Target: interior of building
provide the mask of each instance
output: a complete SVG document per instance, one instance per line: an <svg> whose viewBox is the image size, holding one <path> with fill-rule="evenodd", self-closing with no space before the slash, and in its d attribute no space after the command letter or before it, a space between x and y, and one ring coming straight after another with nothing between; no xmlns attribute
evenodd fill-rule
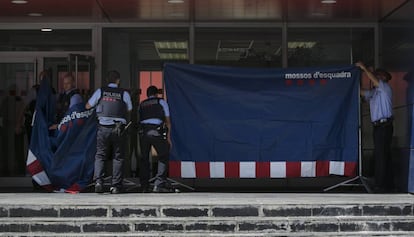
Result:
<svg viewBox="0 0 414 237"><path fill-rule="evenodd" d="M0 187L31 187L31 182L25 168L28 145L28 135L19 129L19 118L30 95L30 89L39 82L39 73L45 69L51 74L53 87L57 92L63 89L62 76L69 71L75 75L76 85L85 99L103 83L103 76L109 70L116 69L121 73L123 87L130 89L134 104L144 100L146 86L153 85L164 88L162 72L164 64L170 62L240 67L277 68L349 65L361 61L373 68L385 68L391 72L393 79L390 83L394 92L394 114L393 157L397 173L410 159L413 148L411 125L413 104L412 89L414 62L414 0L186 0L75 0L67 1L45 0L0 0L0 110ZM264 190L272 189L276 186L284 190L297 189L305 186L320 189L322 185L330 185L344 180L341 176L317 182L302 179L280 180L261 180L259 185L255 180L181 180L187 184L199 188L226 187L230 185L239 190L252 190L259 186ZM372 155L373 145L368 105L361 104L361 176L372 176ZM139 167L128 158L125 172L127 178L135 176ZM128 157L132 156L138 138L130 136ZM407 182L402 173L396 182L400 184L400 191L404 191ZM370 87L369 79L363 78L361 87Z"/></svg>

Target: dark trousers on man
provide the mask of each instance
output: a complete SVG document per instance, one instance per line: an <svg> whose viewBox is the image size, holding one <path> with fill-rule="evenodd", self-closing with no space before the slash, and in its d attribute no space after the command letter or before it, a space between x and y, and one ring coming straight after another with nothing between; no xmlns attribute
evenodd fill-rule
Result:
<svg viewBox="0 0 414 237"><path fill-rule="evenodd" d="M144 134L140 136L140 147L142 155L140 166L140 176L141 186L144 188L148 188L149 184L150 174L149 153L150 155L151 146L153 146L156 151L158 155L158 164L157 173L155 179L154 186L161 187L167 185L167 177L169 157L169 144L167 140L162 137L149 136Z"/></svg>
<svg viewBox="0 0 414 237"><path fill-rule="evenodd" d="M95 165L94 178L96 183L103 184L103 179L105 166L105 162L108 158L112 158L112 165L113 163L112 172L112 187L122 188L123 176L123 166L125 151L125 143L124 134L120 133L114 132L114 126L108 126L98 125L97 138L97 149L95 157Z"/></svg>
<svg viewBox="0 0 414 237"><path fill-rule="evenodd" d="M386 122L386 123L375 125L373 134L374 138L374 151L375 173L375 182L377 191L389 191L394 188L394 184L393 169L391 155L391 150L393 131L393 126L392 122Z"/></svg>

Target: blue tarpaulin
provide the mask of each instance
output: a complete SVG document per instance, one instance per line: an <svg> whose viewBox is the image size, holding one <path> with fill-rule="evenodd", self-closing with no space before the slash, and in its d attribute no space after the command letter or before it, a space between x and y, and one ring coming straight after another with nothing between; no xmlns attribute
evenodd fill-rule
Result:
<svg viewBox="0 0 414 237"><path fill-rule="evenodd" d="M80 103L70 107L61 121L56 131L49 131L49 126L53 124L55 113L55 97L47 79L41 81L36 103L36 109L28 155L27 164L27 169L37 183L41 186L50 191L55 190L63 190L69 192L75 192L83 190L92 180L94 168L94 157L96 149L96 122L95 115L93 110L85 110L85 103Z"/></svg>
<svg viewBox="0 0 414 237"><path fill-rule="evenodd" d="M170 177L193 178L201 177L208 178L244 177L248 178L265 177L307 177L324 176L332 174L354 176L358 161L359 82L360 70L353 66L280 69L253 69L183 64L165 64L164 75L167 97L171 112L172 128L171 134L173 143L170 160Z"/></svg>

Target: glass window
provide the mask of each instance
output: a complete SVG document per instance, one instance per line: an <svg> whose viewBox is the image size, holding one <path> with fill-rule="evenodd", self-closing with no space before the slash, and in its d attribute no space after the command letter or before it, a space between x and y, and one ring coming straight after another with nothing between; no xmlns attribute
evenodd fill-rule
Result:
<svg viewBox="0 0 414 237"><path fill-rule="evenodd" d="M393 114L395 118L394 127L394 135L395 144L399 147L406 147L412 145L413 135L412 123L413 119L414 83L414 27L406 27L398 26L398 24L385 24L382 28L382 40L380 50L380 54L382 61L382 67L389 71L392 75L392 80L389 82L393 90L393 103L394 109Z"/></svg>
<svg viewBox="0 0 414 237"><path fill-rule="evenodd" d="M91 38L91 30L87 29L83 29L79 30L53 30L49 32L43 32L39 30L0 30L0 51L91 51L92 47Z"/></svg>
<svg viewBox="0 0 414 237"><path fill-rule="evenodd" d="M404 71L413 70L414 54L414 27L388 26L384 26L382 29L382 45L380 49L382 52L382 60L383 64L387 69L400 70Z"/></svg>
<svg viewBox="0 0 414 237"><path fill-rule="evenodd" d="M34 63L0 63L0 79L2 82L0 86L0 154L0 177L21 176L25 176L26 170L26 160L28 141L31 129L30 122L27 118L26 106L35 98L35 93L32 89L34 78Z"/></svg>
<svg viewBox="0 0 414 237"><path fill-rule="evenodd" d="M189 57L188 28L153 28L151 29L109 28L103 30L103 66L104 70L119 70L121 74L121 78L134 78L129 81L123 82L123 86L131 88L139 93L138 97L146 97L146 90L149 85L154 85L163 90L163 82L158 80L162 78L163 65L166 63L188 63Z"/></svg>
<svg viewBox="0 0 414 237"><path fill-rule="evenodd" d="M140 101L142 101L146 99L147 98L146 91L147 88L152 85L156 86L158 88L163 88L162 73L162 71L141 71L140 73L139 80L140 78L140 83L139 87L140 87L142 92L140 94Z"/></svg>
<svg viewBox="0 0 414 237"><path fill-rule="evenodd" d="M195 63L201 64L235 66L252 67L282 67L281 33L281 29L275 28L229 28L204 28L202 29L196 29L195 54Z"/></svg>
<svg viewBox="0 0 414 237"><path fill-rule="evenodd" d="M374 30L371 28L344 28L338 29L330 28L326 29L318 28L292 28L288 30L288 67L326 66L331 65L340 65L351 64L357 61L363 61L367 63L372 63L374 60Z"/></svg>

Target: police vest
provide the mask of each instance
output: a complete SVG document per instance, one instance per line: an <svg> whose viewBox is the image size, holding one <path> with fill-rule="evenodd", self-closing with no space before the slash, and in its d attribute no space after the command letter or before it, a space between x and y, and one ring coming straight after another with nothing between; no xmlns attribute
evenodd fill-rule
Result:
<svg viewBox="0 0 414 237"><path fill-rule="evenodd" d="M127 106L125 102L123 101L123 97L125 90L121 88L102 87L104 88L101 88L101 98L100 98L96 108L97 116L100 117L121 118L126 119L127 111Z"/></svg>
<svg viewBox="0 0 414 237"><path fill-rule="evenodd" d="M78 89L73 89L75 90L72 90L68 93L64 93L60 94L57 100L56 115L57 113L57 121L59 122L63 117L69 108L71 97L75 95L80 93Z"/></svg>
<svg viewBox="0 0 414 237"><path fill-rule="evenodd" d="M157 118L164 122L165 118L165 115L164 110L161 104L160 103L161 98L157 98L155 97L153 98L149 98L141 102L139 109L139 115L140 121L144 121L142 120Z"/></svg>

